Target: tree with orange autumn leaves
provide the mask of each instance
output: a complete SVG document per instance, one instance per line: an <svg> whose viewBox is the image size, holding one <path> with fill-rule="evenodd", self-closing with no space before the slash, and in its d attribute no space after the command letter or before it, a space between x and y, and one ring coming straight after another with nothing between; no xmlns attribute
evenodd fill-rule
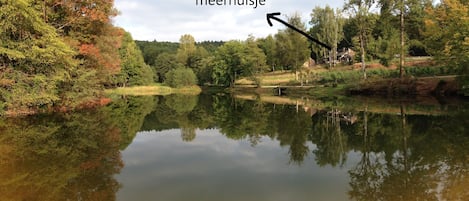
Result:
<svg viewBox="0 0 469 201"><path fill-rule="evenodd" d="M59 34L63 37L64 41L78 52L77 58L83 60L81 66L85 68L97 70L99 73L112 74L118 73L120 69L120 63L119 54L117 50L121 44L121 39L124 33L122 29L115 27L111 24L111 18L117 15L118 11L113 6L114 0L101 0L97 1L79 0L66 1L62 0L44 0L35 2L37 9L42 11L43 18L46 23L54 27Z"/></svg>
<svg viewBox="0 0 469 201"><path fill-rule="evenodd" d="M27 111L60 106L70 108L88 101L101 97L104 86L116 85L114 77L121 73L122 63L121 59L126 55L121 55L120 50L125 32L122 28L115 27L111 22L112 17L116 16L119 12L113 7L114 0L0 0L0 110L10 110ZM133 53L141 54L138 50Z"/></svg>

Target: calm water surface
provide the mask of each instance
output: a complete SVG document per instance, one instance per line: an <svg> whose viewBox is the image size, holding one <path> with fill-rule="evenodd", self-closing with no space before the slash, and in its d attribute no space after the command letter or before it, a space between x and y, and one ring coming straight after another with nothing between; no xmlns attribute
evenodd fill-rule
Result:
<svg viewBox="0 0 469 201"><path fill-rule="evenodd" d="M66 114L39 115L32 117L0 119L0 200L244 200L428 200L469 200L469 193L466 189L469 184L469 103L462 101L449 104L416 104L376 101L364 99L301 100L291 101L280 100L265 102L240 99L225 95L179 96L161 97L124 97L103 108Z"/></svg>

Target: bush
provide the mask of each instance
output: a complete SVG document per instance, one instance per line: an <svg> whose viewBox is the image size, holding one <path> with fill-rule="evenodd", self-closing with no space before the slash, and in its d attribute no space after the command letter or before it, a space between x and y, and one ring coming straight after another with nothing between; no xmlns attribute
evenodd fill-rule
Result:
<svg viewBox="0 0 469 201"><path fill-rule="evenodd" d="M195 74L192 69L188 68L176 68L166 73L165 78L166 76L165 84L166 84L171 87L176 88L180 88L186 86L196 85L197 83L197 79Z"/></svg>
<svg viewBox="0 0 469 201"><path fill-rule="evenodd" d="M407 75L418 76L418 77L433 76L438 76L449 75L458 74L458 72L454 69L456 68L445 67L447 66L443 66L439 67L413 67L405 68L405 71Z"/></svg>
<svg viewBox="0 0 469 201"><path fill-rule="evenodd" d="M319 82L324 84L327 83L342 83L353 82L359 80L361 77L361 71L330 71L328 72L324 72L319 74L318 76L321 78Z"/></svg>

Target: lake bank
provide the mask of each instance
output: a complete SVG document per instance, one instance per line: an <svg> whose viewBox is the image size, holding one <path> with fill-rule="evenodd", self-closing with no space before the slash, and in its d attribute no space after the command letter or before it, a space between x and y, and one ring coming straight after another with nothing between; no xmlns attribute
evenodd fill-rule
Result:
<svg viewBox="0 0 469 201"><path fill-rule="evenodd" d="M59 105L39 107L30 107L7 109L3 111L0 110L0 116L9 117L16 117L29 116L44 113L67 112L77 110L87 109L104 106L108 104L113 101L113 96L155 96L162 95L162 96L174 94L194 95L198 95L202 92L202 88L198 86L190 86L179 88L173 88L166 86L155 85L151 86L146 86L124 87L109 89L104 90L104 95L100 97L89 99L73 105Z"/></svg>
<svg viewBox="0 0 469 201"><path fill-rule="evenodd" d="M148 95L160 95L181 94L196 95L201 94L202 90L199 86L193 85L195 86L189 86L178 88L172 88L167 86L155 85L153 86L145 86L125 87L121 87L112 89L108 89L104 92L109 95L111 94L120 95L131 95L135 96Z"/></svg>
<svg viewBox="0 0 469 201"><path fill-rule="evenodd" d="M458 83L457 76L434 76L432 77L407 77L402 79L398 78L380 79L370 79L356 83L351 83L341 84L333 83L309 85L277 85L267 86L245 85L237 85L234 87L228 89L229 92L240 93L250 93L276 95L284 95L297 97L300 96L310 96L318 98L324 97L337 96L359 95L364 96L376 96L412 98L417 96L460 97L464 97L464 93L461 84Z"/></svg>
<svg viewBox="0 0 469 201"><path fill-rule="evenodd" d="M411 98L386 98L378 96L349 96L327 97L319 98L315 99L311 97L274 96L274 95L247 93L234 93L233 95L236 99L254 101L258 101L264 103L279 105L291 105L296 106L299 110L303 110L311 112L333 108L342 111L348 111L361 112L365 111L382 114L400 114L403 108L407 114L420 115L430 115L437 116L447 114L449 110L465 105L466 101L456 97L436 98L432 96L422 96Z"/></svg>
<svg viewBox="0 0 469 201"><path fill-rule="evenodd" d="M269 100L280 100L280 103L286 103L290 104L290 100L319 100L323 101L332 100L340 100L371 99L375 102L382 102L386 104L374 104L378 107L385 107L390 100L400 103L412 103L418 100L418 102L431 103L430 105L438 105L441 103L453 102L454 99L468 100L460 94L461 88L458 84L455 76L436 76L432 77L398 79L370 80L358 83L350 84L330 84L297 86L293 85L285 86L266 86L244 85L237 85L231 88L207 87L192 86L180 88L173 88L161 85L129 87L109 89L105 90L105 96L86 102L74 107L57 106L38 109L27 108L4 111L1 115L8 117L28 116L42 113L65 112L95 107L105 106L114 99L121 96L157 96L161 95L165 96L173 94L196 95L203 93L207 94L230 93L236 97L240 97L251 100L255 100L261 97L262 101L273 103ZM390 112L396 112L399 107L394 107ZM421 111L415 114L421 114ZM326 107L327 105L319 104Z"/></svg>

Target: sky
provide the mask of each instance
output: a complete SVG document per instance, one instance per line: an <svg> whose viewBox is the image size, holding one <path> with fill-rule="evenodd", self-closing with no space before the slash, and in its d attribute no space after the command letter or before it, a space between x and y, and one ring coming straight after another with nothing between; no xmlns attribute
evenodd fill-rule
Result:
<svg viewBox="0 0 469 201"><path fill-rule="evenodd" d="M252 8L255 6L245 6L233 5L229 6L203 5L196 5L196 0L115 0L115 6L121 14L113 19L113 23L117 26L121 27L130 32L135 40L162 41L178 42L181 35L190 34L194 37L196 41L209 41L245 40L251 34L255 37L264 37L270 34L275 34L278 30L285 27L279 23L274 21L274 26L270 27L267 23L266 18L266 13L278 12L282 13L281 19L286 19L284 15L290 15L296 12L300 13L305 23L309 20L309 16L313 8L317 6L322 7L328 5L334 8L342 8L345 0L265 0L265 5ZM247 1L260 1L258 0L236 0L240 2Z"/></svg>

